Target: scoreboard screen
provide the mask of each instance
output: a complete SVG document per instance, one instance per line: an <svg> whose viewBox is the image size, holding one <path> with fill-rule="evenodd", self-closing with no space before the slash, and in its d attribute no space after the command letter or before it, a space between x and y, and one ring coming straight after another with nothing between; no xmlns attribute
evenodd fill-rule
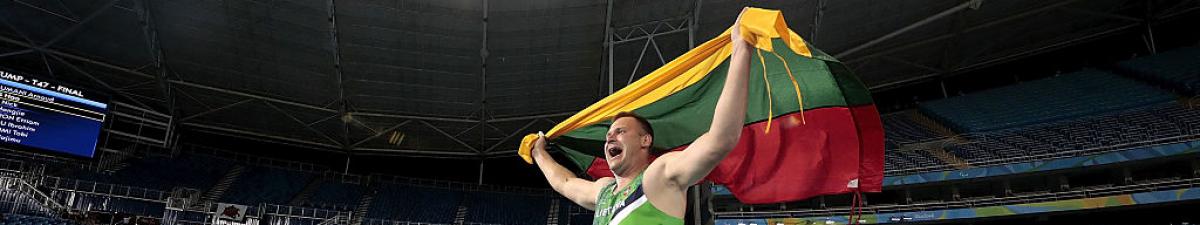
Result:
<svg viewBox="0 0 1200 225"><path fill-rule="evenodd" d="M8 71L0 70L0 144L34 149L90 158L94 155L100 131L107 112L108 106L101 96L55 82L17 74Z"/></svg>

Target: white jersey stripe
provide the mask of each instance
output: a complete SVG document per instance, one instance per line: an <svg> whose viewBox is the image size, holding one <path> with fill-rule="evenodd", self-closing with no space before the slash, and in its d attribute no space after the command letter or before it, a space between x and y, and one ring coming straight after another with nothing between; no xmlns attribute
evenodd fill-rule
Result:
<svg viewBox="0 0 1200 225"><path fill-rule="evenodd" d="M622 210L615 215L608 225L618 225L627 217L632 213L631 212L638 208L642 205L646 203L648 200L645 195L644 195L639 198L630 204L625 206Z"/></svg>

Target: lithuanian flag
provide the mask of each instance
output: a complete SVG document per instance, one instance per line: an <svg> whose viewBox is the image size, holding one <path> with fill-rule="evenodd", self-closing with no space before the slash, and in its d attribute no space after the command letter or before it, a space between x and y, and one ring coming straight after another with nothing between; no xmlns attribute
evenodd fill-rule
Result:
<svg viewBox="0 0 1200 225"><path fill-rule="evenodd" d="M742 202L752 204L794 201L820 195L844 193L856 191L879 192L882 185L883 157L883 133L880 119L867 88L840 61L810 46L786 25L780 11L751 8L742 14L741 35L755 47L751 54L746 118L739 144L705 179L725 186ZM604 159L603 144L611 119L620 112L630 111L648 119L656 132L654 149L666 151L682 151L708 129L724 82L731 53L730 35L728 31L689 51L628 86L590 106L555 126L546 135L582 170L595 177L613 176ZM531 134L524 137L518 152L526 162L532 162L529 153L537 135Z"/></svg>

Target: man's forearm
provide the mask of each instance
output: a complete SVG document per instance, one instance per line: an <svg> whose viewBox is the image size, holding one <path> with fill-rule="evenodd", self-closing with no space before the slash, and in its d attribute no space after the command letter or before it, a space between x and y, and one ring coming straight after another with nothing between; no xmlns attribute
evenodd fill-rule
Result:
<svg viewBox="0 0 1200 225"><path fill-rule="evenodd" d="M561 192L562 190L562 186L568 180L577 177L566 168L559 164L543 149L533 149L533 157L536 163L536 164L545 176L548 182L554 190Z"/></svg>
<svg viewBox="0 0 1200 225"><path fill-rule="evenodd" d="M732 43L733 48L726 80L714 111L714 117L709 130L710 135L713 135L719 141L722 146L730 146L735 145L740 135L744 122L746 107L747 89L750 55L754 48L745 42L740 41Z"/></svg>

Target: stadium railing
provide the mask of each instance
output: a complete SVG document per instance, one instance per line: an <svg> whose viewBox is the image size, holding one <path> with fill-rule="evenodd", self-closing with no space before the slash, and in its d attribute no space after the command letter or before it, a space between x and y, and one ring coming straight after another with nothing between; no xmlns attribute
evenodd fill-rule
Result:
<svg viewBox="0 0 1200 225"><path fill-rule="evenodd" d="M483 185L472 183L452 181L416 178L377 173L369 175L369 179L374 182L388 183L422 187L444 188L452 190L465 191L499 192L506 193L522 193L540 195L550 195L554 194L552 190L546 189L522 187L504 186L483 184Z"/></svg>
<svg viewBox="0 0 1200 225"><path fill-rule="evenodd" d="M79 192L104 195L115 197L127 198L147 201L164 202L168 195L165 191L123 185L97 182L64 178L51 176L43 176L39 183L44 186L51 189L56 190L72 192Z"/></svg>
<svg viewBox="0 0 1200 225"><path fill-rule="evenodd" d="M1200 178L1181 179L1177 178L1165 178L1161 179L1148 180L1131 184L1106 186L1102 185L1084 187L1066 191L1043 191L1023 193L1014 193L1013 196L988 198L984 197L957 200L953 201L934 201L909 204L869 205L861 208L864 214L877 213L904 212L930 210L936 209L969 208L1013 204L1042 202L1105 196L1152 191L1171 190L1200 186ZM717 216L723 218L781 218L800 217L846 215L850 213L851 207L833 207L835 208L752 212L716 212Z"/></svg>
<svg viewBox="0 0 1200 225"><path fill-rule="evenodd" d="M459 225L459 223L432 223L420 222L406 221L396 220L376 219L372 219L368 218L363 220L360 225ZM469 222L463 222L462 225L502 225L500 224L481 223Z"/></svg>
<svg viewBox="0 0 1200 225"><path fill-rule="evenodd" d="M947 149L967 161L972 166L987 166L1034 160L1042 160L1102 153L1132 147L1192 140L1200 137L1200 110L1186 108L1174 103L1128 110L1121 112L1044 125L1028 126L990 132L970 133L929 141L919 144L902 145L899 149L888 149L886 153L893 156L886 161L889 167L885 172L889 176L954 169L952 165L945 164L934 158L921 156L922 149L927 148Z"/></svg>
<svg viewBox="0 0 1200 225"><path fill-rule="evenodd" d="M60 218L53 217L35 216L26 215L18 214L8 214L4 216L3 220L0 220L0 225L72 225L79 224L72 221Z"/></svg>
<svg viewBox="0 0 1200 225"><path fill-rule="evenodd" d="M67 208L49 196L37 189L37 187L31 184L24 179L17 177L4 176L0 178L0 194L0 206L9 209L9 212L31 215L50 216L56 216Z"/></svg>

